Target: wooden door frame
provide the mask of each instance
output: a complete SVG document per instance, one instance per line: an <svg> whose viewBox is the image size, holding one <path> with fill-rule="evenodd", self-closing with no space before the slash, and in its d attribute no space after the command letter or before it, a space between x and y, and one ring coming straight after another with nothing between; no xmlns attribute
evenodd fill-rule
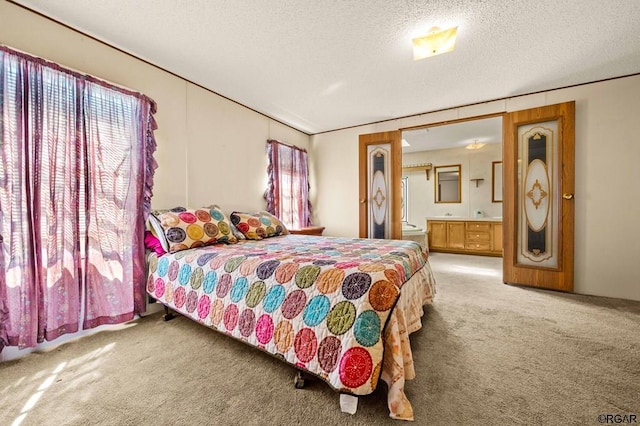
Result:
<svg viewBox="0 0 640 426"><path fill-rule="evenodd" d="M501 117L504 122L504 117L506 112L498 112L494 113L486 114L476 116L438 122L434 123L419 125L412 126L400 128L399 131L402 134L403 131L413 130L436 127L448 125L457 124L469 121L474 121L498 117ZM502 148L503 158L504 162L504 139L501 144ZM502 203L502 208L503 212L502 216L504 222L504 203ZM402 158L402 151L399 157ZM503 234L503 242L504 240L504 232ZM434 179L434 186L435 184L435 178ZM435 176L435 170L433 175ZM401 223L400 225L400 231L401 229Z"/></svg>

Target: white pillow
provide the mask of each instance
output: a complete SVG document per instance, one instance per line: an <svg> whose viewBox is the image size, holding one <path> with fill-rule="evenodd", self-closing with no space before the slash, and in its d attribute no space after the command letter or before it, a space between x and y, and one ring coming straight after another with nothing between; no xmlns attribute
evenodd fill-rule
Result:
<svg viewBox="0 0 640 426"><path fill-rule="evenodd" d="M159 219L155 215L151 213L147 220L147 228L160 242L165 252L169 253L169 243L166 238L163 228Z"/></svg>

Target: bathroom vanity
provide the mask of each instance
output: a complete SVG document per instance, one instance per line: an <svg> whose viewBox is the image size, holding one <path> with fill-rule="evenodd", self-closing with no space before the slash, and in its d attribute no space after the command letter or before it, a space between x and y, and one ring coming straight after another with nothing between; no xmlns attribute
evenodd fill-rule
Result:
<svg viewBox="0 0 640 426"><path fill-rule="evenodd" d="M433 252L443 252L498 256L503 256L502 220L498 218L479 218L475 219L451 217L439 217L437 218L427 218L428 240L429 250Z"/></svg>

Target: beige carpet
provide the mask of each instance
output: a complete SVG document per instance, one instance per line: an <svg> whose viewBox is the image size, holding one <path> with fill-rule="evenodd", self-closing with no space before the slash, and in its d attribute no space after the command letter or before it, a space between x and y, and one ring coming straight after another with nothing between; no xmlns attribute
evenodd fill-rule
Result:
<svg viewBox="0 0 640 426"><path fill-rule="evenodd" d="M640 423L640 302L572 295L503 285L501 281L501 259L433 253L431 261L438 284L436 302L425 311L424 328L411 336L418 377L405 386L414 407L417 425L598 424L598 414L635 414ZM293 388L294 369L272 357L181 317L165 324L157 313L126 325L115 331L106 331L65 344L56 349L0 364L0 425L228 425L403 424L388 418L384 388L360 399L358 412L353 416L339 412L338 395L318 380L300 391Z"/></svg>

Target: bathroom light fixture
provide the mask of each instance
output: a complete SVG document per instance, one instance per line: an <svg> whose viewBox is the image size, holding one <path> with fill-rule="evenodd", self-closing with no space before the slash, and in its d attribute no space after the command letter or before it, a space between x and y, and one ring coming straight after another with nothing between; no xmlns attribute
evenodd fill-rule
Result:
<svg viewBox="0 0 640 426"><path fill-rule="evenodd" d="M483 143L478 143L477 139L476 141L475 139L474 142L466 146L466 149L473 150L477 150L485 146L487 144Z"/></svg>
<svg viewBox="0 0 640 426"><path fill-rule="evenodd" d="M441 30L437 27L432 27L426 36L413 38L413 46L414 60L418 60L444 53L453 51L455 48L455 44L457 32L457 27Z"/></svg>

